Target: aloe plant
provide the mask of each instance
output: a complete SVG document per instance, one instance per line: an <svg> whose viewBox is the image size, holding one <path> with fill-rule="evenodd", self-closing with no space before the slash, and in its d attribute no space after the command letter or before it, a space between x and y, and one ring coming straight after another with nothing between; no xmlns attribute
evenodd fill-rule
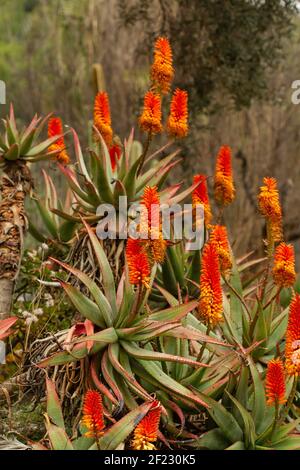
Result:
<svg viewBox="0 0 300 470"><path fill-rule="evenodd" d="M185 404L190 407L206 407L206 402L180 382L183 376L188 376L194 371L210 368L207 364L200 363L188 352L188 340L207 342L214 351L220 350L217 354L223 355L225 350L232 347L217 338L209 337L203 333L192 315L190 321L186 319L197 305L197 300L181 303L150 313L147 307L148 290L140 297L129 282L126 269L117 287L115 286L113 273L101 244L89 226L85 224L103 279L103 290L83 272L57 260L55 261L81 282L90 294L85 296L79 289L68 283L60 281L62 287L72 303L79 312L93 324L94 333L70 340L65 346L65 351L59 352L41 362L38 367L54 366L80 360L88 356L90 357L90 375L95 385L106 397L112 407L133 409L136 405L136 398L149 399L151 395L158 387L165 392L160 398L163 403L169 401ZM186 342L185 350L186 354L167 352L173 349L173 342L181 339ZM152 283L155 275L155 266L152 273Z"/></svg>
<svg viewBox="0 0 300 470"><path fill-rule="evenodd" d="M42 160L48 159L56 154L48 149L60 136L53 137L39 143L37 140L45 121L35 116L27 128L21 131L18 130L12 105L9 117L3 120L4 132L0 137L0 166L3 171L0 187L1 196L0 207L0 237L1 241L0 252L0 318L8 316L10 312L13 292L16 278L18 274L23 246L28 224L25 209L25 198L32 188L32 180L30 170L27 164Z"/></svg>

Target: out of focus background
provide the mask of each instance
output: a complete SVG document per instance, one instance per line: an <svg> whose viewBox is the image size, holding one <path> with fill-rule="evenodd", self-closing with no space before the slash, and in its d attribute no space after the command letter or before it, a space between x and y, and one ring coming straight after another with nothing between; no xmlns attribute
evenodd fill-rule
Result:
<svg viewBox="0 0 300 470"><path fill-rule="evenodd" d="M286 240L295 244L300 269L300 106L292 103L292 83L300 77L300 21L295 0L41 0L0 0L0 79L5 81L7 89L7 105L0 106L2 116L7 112L9 103L13 102L18 120L28 122L34 114L56 113L78 131L83 147L88 144L87 122L91 119L95 89L93 66L101 70L102 85L108 91L111 103L113 127L122 139L127 136L132 126L136 127L143 97L148 85L148 75L154 39L161 33L169 37L174 53L174 62L176 70L175 84L189 91L190 135L181 145L184 159L181 167L174 171L174 177L190 183L195 172L206 172L209 176L213 175L216 154L220 145L229 144L233 151L233 163L237 189L237 197L234 203L226 212L226 223L237 253L241 255L250 250L262 247L263 223L257 211L256 194L264 176L275 176L278 180L284 214ZM57 171L53 170L59 190L63 192L62 181ZM40 169L34 169L38 186ZM136 137L141 138L137 128Z"/></svg>

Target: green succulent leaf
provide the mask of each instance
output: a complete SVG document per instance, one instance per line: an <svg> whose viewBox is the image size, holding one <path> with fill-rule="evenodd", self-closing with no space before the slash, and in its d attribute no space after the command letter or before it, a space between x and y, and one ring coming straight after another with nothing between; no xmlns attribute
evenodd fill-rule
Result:
<svg viewBox="0 0 300 470"><path fill-rule="evenodd" d="M113 319L116 319L117 313L116 292L114 278L110 265L101 244L96 236L87 223L83 219L83 223L88 233L102 274L104 291L107 298L111 307Z"/></svg>
<svg viewBox="0 0 300 470"><path fill-rule="evenodd" d="M134 343L125 341L119 341L124 350L130 355L137 358L153 361L158 361L163 362L168 361L191 365L193 367L209 367L208 365L198 362L192 359L186 357L178 356L162 353L151 351L146 350L148 349L138 347Z"/></svg>
<svg viewBox="0 0 300 470"><path fill-rule="evenodd" d="M95 282L90 279L86 274L79 270L72 267L53 258L51 258L52 260L60 265L77 277L89 290L95 301L107 326L111 326L113 317L111 307L108 301L100 289Z"/></svg>
<svg viewBox="0 0 300 470"><path fill-rule="evenodd" d="M250 372L252 377L254 389L253 417L255 424L256 429L258 434L262 432L265 427L265 416L266 406L265 391L264 386L259 373L252 359L249 356L248 360L249 362Z"/></svg>
<svg viewBox="0 0 300 470"><path fill-rule="evenodd" d="M47 413L52 423L59 427L65 430L65 426L61 407L59 399L57 394L56 391L54 383L47 377L46 379L47 397Z"/></svg>
<svg viewBox="0 0 300 470"><path fill-rule="evenodd" d="M204 395L200 392L198 392L200 396L205 400L208 406L208 412L217 425L222 431L226 439L233 443L243 440L243 432L239 425L231 413L220 403L212 399L211 397Z"/></svg>
<svg viewBox="0 0 300 470"><path fill-rule="evenodd" d="M99 440L99 443L101 450L115 450L120 443L124 442L134 429L147 413L151 407L151 402L148 402L141 405L137 408L133 410L126 415L122 418L107 431L104 434Z"/></svg>
<svg viewBox="0 0 300 470"><path fill-rule="evenodd" d="M53 424L46 424L46 428L48 433L51 444L53 450L74 450L74 449L71 442L66 433L65 430Z"/></svg>
<svg viewBox="0 0 300 470"><path fill-rule="evenodd" d="M60 283L65 291L67 295L75 307L81 314L84 317L92 321L96 325L100 326L101 328L105 328L105 322L100 310L96 304L91 300L83 294L80 291L70 284L60 281Z"/></svg>

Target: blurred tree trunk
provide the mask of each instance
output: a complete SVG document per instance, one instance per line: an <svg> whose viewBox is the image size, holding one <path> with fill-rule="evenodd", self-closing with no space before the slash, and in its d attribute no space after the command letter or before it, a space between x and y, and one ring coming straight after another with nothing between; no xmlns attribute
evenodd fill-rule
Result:
<svg viewBox="0 0 300 470"><path fill-rule="evenodd" d="M22 255L24 235L27 229L27 221L25 213L25 198L31 187L31 182L30 171L24 162L13 162L8 164L4 171L0 185L0 192L1 196L0 207L0 320L10 315L15 282L18 275Z"/></svg>

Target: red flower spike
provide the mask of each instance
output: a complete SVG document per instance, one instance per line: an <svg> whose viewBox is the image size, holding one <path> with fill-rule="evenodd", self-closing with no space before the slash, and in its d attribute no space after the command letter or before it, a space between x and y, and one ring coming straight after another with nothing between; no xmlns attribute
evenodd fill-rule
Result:
<svg viewBox="0 0 300 470"><path fill-rule="evenodd" d="M192 192L192 198L193 206L195 207L198 205L203 205L204 211L204 221L206 226L208 227L211 221L212 217L211 209L209 200L208 196L207 185L207 181L206 183L207 178L204 174L199 174L194 176L193 181L194 184L200 182L196 189Z"/></svg>
<svg viewBox="0 0 300 470"><path fill-rule="evenodd" d="M64 136L62 136L53 144L49 148L49 152L57 151L54 157L54 159L63 164L67 165L71 161L66 151L65 147ZM48 137L50 138L58 135L63 134L63 127L61 119L57 117L51 117L48 122Z"/></svg>
<svg viewBox="0 0 300 470"><path fill-rule="evenodd" d="M167 124L167 130L169 135L176 138L182 138L187 136L188 132L188 95L186 91L178 89L176 89L171 100L170 113Z"/></svg>
<svg viewBox="0 0 300 470"><path fill-rule="evenodd" d="M282 212L279 197L279 193L277 187L277 182L275 178L265 177L263 181L264 185L260 189L260 193L258 197L259 211L260 209L261 214L265 217L270 230L270 235L275 243L282 240Z"/></svg>
<svg viewBox="0 0 300 470"><path fill-rule="evenodd" d="M219 257L220 269L222 274L226 274L231 269L232 265L230 250L228 238L227 231L226 227L221 225L214 225L212 229L210 236L210 242L215 245Z"/></svg>
<svg viewBox="0 0 300 470"><path fill-rule="evenodd" d="M161 415L161 407L159 401L154 401L151 408L146 415L135 428L134 433L133 439L131 443L132 450L156 450L155 444L154 444L157 440L157 436L159 428L159 424Z"/></svg>
<svg viewBox="0 0 300 470"><path fill-rule="evenodd" d="M144 106L142 114L139 120L139 123L142 130L151 134L159 134L162 130L162 126L161 119L162 115L161 110L161 100L160 96L156 94L149 90L144 97Z"/></svg>
<svg viewBox="0 0 300 470"><path fill-rule="evenodd" d="M215 246L211 243L207 243L204 248L203 251L201 263L200 290L200 297L198 310L200 318L206 322L209 326L214 327L223 319L222 314L223 310L222 301L222 294L220 272L218 254Z"/></svg>
<svg viewBox="0 0 300 470"><path fill-rule="evenodd" d="M103 138L108 147L111 145L112 141L113 133L111 125L110 107L109 102L108 94L105 92L100 92L95 96L94 109L94 124ZM94 134L95 139L97 140L97 136L98 135Z"/></svg>
<svg viewBox="0 0 300 470"><path fill-rule="evenodd" d="M267 367L266 382L266 389L267 403L269 406L283 404L286 402L285 395L285 390L284 369L283 364L280 358L270 360Z"/></svg>
<svg viewBox="0 0 300 470"><path fill-rule="evenodd" d="M127 262L129 270L129 280L131 284L136 285L143 285L149 289L150 275L151 271L149 262L147 254L140 239L136 239L128 238L126 248L126 254Z"/></svg>
<svg viewBox="0 0 300 470"><path fill-rule="evenodd" d="M295 264L295 259L294 248L292 245L288 245L282 242L280 245L278 245L275 251L274 259L273 276L275 284L281 287L290 287L294 284L296 279Z"/></svg>
<svg viewBox="0 0 300 470"><path fill-rule="evenodd" d="M293 299L290 305L289 313L289 317L287 329L286 334L286 339L285 358L286 356L285 366L288 374L293 375L298 375L300 372L300 294L296 294Z"/></svg>
<svg viewBox="0 0 300 470"><path fill-rule="evenodd" d="M228 146L222 146L219 151L217 158L215 174L214 188L215 192L215 196L216 202L220 205L226 206L230 204L234 199L235 195L235 190L233 180L232 170L231 163L231 148Z"/></svg>
<svg viewBox="0 0 300 470"><path fill-rule="evenodd" d="M160 93L165 94L169 92L171 83L174 75L174 71L172 63L172 52L170 44L167 38L159 37L155 43L154 60L151 69L151 77L154 85Z"/></svg>
<svg viewBox="0 0 300 470"><path fill-rule="evenodd" d="M85 434L86 437L91 437L97 439L103 434L104 425L104 421L102 399L100 393L94 390L88 390L85 395L83 407L83 411L82 424L87 428L87 432Z"/></svg>

